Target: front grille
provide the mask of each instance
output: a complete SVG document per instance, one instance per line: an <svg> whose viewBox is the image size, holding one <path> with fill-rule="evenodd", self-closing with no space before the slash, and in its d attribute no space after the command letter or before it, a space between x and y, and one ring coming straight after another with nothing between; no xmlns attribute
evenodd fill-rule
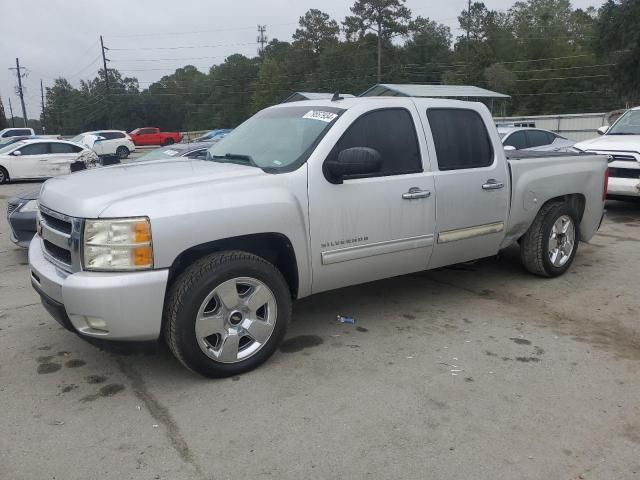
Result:
<svg viewBox="0 0 640 480"><path fill-rule="evenodd" d="M40 211L41 217L44 222L51 227L56 230L62 232L66 234L70 234L72 230L72 224L69 222L53 216L42 211Z"/></svg>
<svg viewBox="0 0 640 480"><path fill-rule="evenodd" d="M71 265L71 252L68 250L57 246L45 239L43 242L45 251L52 257L57 260L67 265Z"/></svg>
<svg viewBox="0 0 640 480"><path fill-rule="evenodd" d="M19 206L19 204L13 204L9 203L7 209L7 217L11 215Z"/></svg>
<svg viewBox="0 0 640 480"><path fill-rule="evenodd" d="M610 167L609 170L609 177L621 178L636 179L640 178L640 169L628 169L624 168Z"/></svg>

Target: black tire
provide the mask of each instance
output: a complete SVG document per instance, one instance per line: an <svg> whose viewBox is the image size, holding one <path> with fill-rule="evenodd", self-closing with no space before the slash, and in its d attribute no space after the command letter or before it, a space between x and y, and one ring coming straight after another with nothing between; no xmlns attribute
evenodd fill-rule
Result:
<svg viewBox="0 0 640 480"><path fill-rule="evenodd" d="M10 179L9 175L6 169L2 167L0 167L0 184L2 184L7 183Z"/></svg>
<svg viewBox="0 0 640 480"><path fill-rule="evenodd" d="M167 146L171 145L175 143L173 139L169 138L167 140L166 138L162 144L162 146Z"/></svg>
<svg viewBox="0 0 640 480"><path fill-rule="evenodd" d="M576 212L569 204L562 202L553 202L544 205L538 213L529 229L520 240L520 256L525 269L536 275L544 277L556 277L566 272L573 262L578 249L579 241L578 216ZM554 266L548 254L548 243L554 223L563 215L570 217L573 222L575 237L573 248L568 260L561 266Z"/></svg>
<svg viewBox="0 0 640 480"><path fill-rule="evenodd" d="M227 251L209 255L191 265L179 276L170 288L165 305L164 322L164 337L171 351L180 362L189 369L204 376L218 378L236 375L252 370L264 362L274 353L285 334L291 318L292 300L289 288L280 271L262 258L242 251ZM248 358L232 363L224 363L213 359L206 355L198 344L195 328L196 316L201 305L207 297L216 287L229 280L238 277L251 277L264 283L272 292L276 302L277 317L270 337L258 351Z"/></svg>
<svg viewBox="0 0 640 480"><path fill-rule="evenodd" d="M125 159L129 156L130 152L128 148L124 146L121 146L117 148L116 152L116 156L120 159Z"/></svg>

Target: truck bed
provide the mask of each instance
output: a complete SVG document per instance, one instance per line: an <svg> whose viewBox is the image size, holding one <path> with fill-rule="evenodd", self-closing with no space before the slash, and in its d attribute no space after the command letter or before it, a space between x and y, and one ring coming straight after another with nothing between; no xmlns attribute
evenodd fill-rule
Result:
<svg viewBox="0 0 640 480"><path fill-rule="evenodd" d="M608 167L607 156L569 152L539 152L513 151L506 154L511 179L510 208L509 218L503 247L513 244L524 234L532 223L540 207L551 199L571 195L575 196L578 203L584 204L584 211L579 228L581 241L590 241L600 225L603 200L603 183L605 171Z"/></svg>

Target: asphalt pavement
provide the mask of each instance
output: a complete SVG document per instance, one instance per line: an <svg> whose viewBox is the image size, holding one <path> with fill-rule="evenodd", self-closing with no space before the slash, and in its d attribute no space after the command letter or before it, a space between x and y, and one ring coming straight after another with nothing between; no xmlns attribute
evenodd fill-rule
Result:
<svg viewBox="0 0 640 480"><path fill-rule="evenodd" d="M294 319L282 348L265 365L245 375L222 380L207 380L185 370L165 349L128 355L101 351L61 328L46 314L30 284L26 252L10 243L5 217L0 223L0 479L233 479L237 478L318 479L373 478L451 480L540 479L640 479L640 324L640 204L607 202L608 218L590 245L583 244L569 273L552 281L531 276L521 269L515 248L502 252L498 258L356 286L304 299L294 306ZM0 212L13 193L36 186L25 183L0 186ZM335 323L338 314L355 317L355 326Z"/></svg>

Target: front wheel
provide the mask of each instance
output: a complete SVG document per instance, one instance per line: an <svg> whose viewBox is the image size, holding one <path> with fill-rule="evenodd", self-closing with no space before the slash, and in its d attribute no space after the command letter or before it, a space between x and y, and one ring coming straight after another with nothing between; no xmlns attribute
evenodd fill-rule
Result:
<svg viewBox="0 0 640 480"><path fill-rule="evenodd" d="M540 276L549 277L556 277L566 272L572 263L577 252L579 240L579 232L576 212L569 204L558 202L553 202L542 207L526 234L521 238L520 245L521 258L525 268L530 272Z"/></svg>
<svg viewBox="0 0 640 480"><path fill-rule="evenodd" d="M169 347L178 360L189 369L208 377L223 377L235 375L248 371L260 365L273 354L284 335L291 316L291 295L287 284L279 270L263 259L251 254L233 251L212 254L196 262L180 275L171 288L166 304L164 332Z"/></svg>
<svg viewBox="0 0 640 480"><path fill-rule="evenodd" d="M168 146L174 144L174 140L170 138L167 139L163 141L162 146Z"/></svg>

